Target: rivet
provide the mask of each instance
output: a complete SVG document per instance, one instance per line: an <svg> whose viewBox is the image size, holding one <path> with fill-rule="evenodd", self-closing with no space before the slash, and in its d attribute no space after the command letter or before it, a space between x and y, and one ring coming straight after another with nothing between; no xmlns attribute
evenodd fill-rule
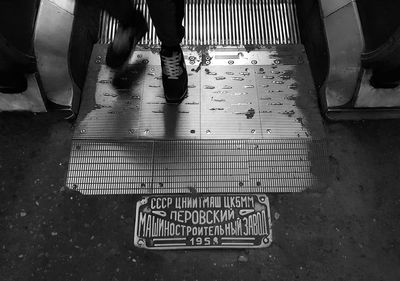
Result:
<svg viewBox="0 0 400 281"><path fill-rule="evenodd" d="M228 63L229 64L231 65L235 63L234 62L233 60L229 60Z"/></svg>
<svg viewBox="0 0 400 281"><path fill-rule="evenodd" d="M254 65L258 63L257 60L252 60L251 63L252 64Z"/></svg>

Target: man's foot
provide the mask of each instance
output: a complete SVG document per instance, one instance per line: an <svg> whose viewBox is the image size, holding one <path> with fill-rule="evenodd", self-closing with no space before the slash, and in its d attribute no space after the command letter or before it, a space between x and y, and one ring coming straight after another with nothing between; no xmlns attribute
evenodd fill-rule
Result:
<svg viewBox="0 0 400 281"><path fill-rule="evenodd" d="M187 96L188 86L188 80L186 68L183 53L179 45L175 47L162 47L160 54L161 58L162 76L164 91L165 98L168 103L181 103L183 99Z"/></svg>
<svg viewBox="0 0 400 281"><path fill-rule="evenodd" d="M120 25L117 30L114 40L109 46L107 52L106 59L106 63L109 67L114 68L119 68L128 60L131 53L135 48L139 41L141 40L148 30L148 27L146 21L141 13L135 13L136 20L130 25Z"/></svg>

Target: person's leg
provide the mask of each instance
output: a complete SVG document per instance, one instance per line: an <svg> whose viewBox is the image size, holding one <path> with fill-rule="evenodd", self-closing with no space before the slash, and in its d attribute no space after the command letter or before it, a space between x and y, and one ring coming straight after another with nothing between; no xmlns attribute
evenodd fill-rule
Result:
<svg viewBox="0 0 400 281"><path fill-rule="evenodd" d="M147 0L147 3L152 20L156 30L157 35L161 42L163 46L170 47L176 46L180 44L185 32L182 23L184 15L184 0Z"/></svg>
<svg viewBox="0 0 400 281"><path fill-rule="evenodd" d="M182 23L184 15L184 0L147 0L150 14L158 36L162 44L160 54L161 58L162 76L165 99L169 103L180 103L187 96L187 87L188 81L186 68L183 53L180 47L180 44L185 32Z"/></svg>
<svg viewBox="0 0 400 281"><path fill-rule="evenodd" d="M116 19L122 24L126 26L131 24L134 19L136 15L136 12L130 0L79 0L82 4L98 8L100 10L105 10L109 14Z"/></svg>
<svg viewBox="0 0 400 281"><path fill-rule="evenodd" d="M113 17L119 21L119 26L114 38L114 40L108 47L106 58L106 64L113 68L119 68L127 61L133 49L135 49L136 45L142 38L148 30L146 21L143 16L143 14L135 9L133 3L129 0L79 0L85 2L85 5L94 6L109 13Z"/></svg>

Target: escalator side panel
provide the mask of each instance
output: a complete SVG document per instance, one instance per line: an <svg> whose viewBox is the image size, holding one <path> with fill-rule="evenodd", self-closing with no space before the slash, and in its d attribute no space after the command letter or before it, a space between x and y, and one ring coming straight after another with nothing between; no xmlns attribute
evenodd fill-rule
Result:
<svg viewBox="0 0 400 281"><path fill-rule="evenodd" d="M329 73L324 85L321 90L322 97L326 102L327 110L332 107L337 107L344 106L351 103L358 89L358 85L361 69L360 55L364 48L364 42L356 4L353 0L352 2L339 8L336 7L337 10L324 13L324 17L325 29L329 48L330 62L330 66ZM332 0L320 0L322 9L326 6L323 4Z"/></svg>
<svg viewBox="0 0 400 281"><path fill-rule="evenodd" d="M69 63L69 49L74 17L73 12L72 14L74 1L56 1L42 0L40 5L36 23L34 39L35 54L37 59L37 67L40 77L41 85L47 98L50 102L60 106L74 110L73 107L79 100L79 91L76 87L70 74ZM67 2L64 6L60 4Z"/></svg>

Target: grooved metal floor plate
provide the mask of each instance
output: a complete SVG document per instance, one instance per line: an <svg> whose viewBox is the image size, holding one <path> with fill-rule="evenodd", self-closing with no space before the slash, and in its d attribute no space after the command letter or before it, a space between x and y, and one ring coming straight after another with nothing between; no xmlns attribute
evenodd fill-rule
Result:
<svg viewBox="0 0 400 281"><path fill-rule="evenodd" d="M306 56L301 45L279 46L249 51L238 48L218 48L199 52L188 50L184 51L189 77L189 95L180 106L166 104L163 95L159 57L156 50L137 50L132 58L132 67L123 74L116 74L103 64L106 45L98 45L94 48L77 127L75 131L67 180L67 185L85 194L165 193L266 192L294 192L321 186L326 175L327 155L322 122Z"/></svg>
<svg viewBox="0 0 400 281"><path fill-rule="evenodd" d="M317 186L320 178L327 174L325 160L326 153L324 141L313 141L301 139L286 140L203 140L149 141L121 142L77 140L73 144L67 185L85 194L146 194L179 193L223 193L288 192L296 192Z"/></svg>

